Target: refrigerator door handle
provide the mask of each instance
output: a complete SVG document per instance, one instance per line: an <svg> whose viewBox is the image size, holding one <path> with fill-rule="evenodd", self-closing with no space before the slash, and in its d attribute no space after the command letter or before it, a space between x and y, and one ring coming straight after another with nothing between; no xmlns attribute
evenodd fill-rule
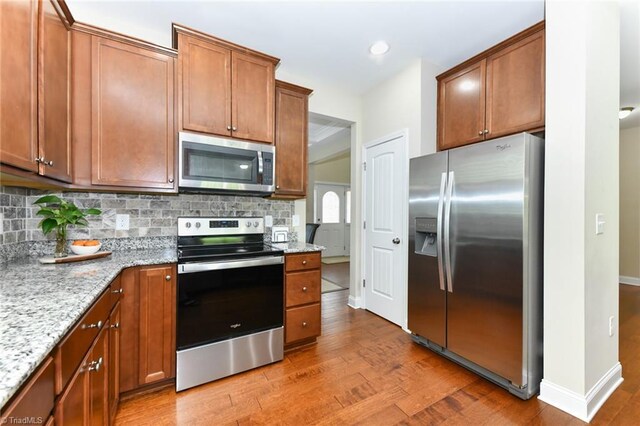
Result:
<svg viewBox="0 0 640 426"><path fill-rule="evenodd" d="M454 172L450 171L448 176L447 187L447 194L445 199L444 214L444 242L445 264L447 287L449 292L453 294L453 281L451 260L450 239L450 228L451 206L454 181Z"/></svg>
<svg viewBox="0 0 640 426"><path fill-rule="evenodd" d="M447 180L447 175L445 171L441 175L441 180L437 213L437 223L438 227L436 235L437 257L440 289L445 292L445 280L444 259L443 261L444 254L443 239L442 232L444 228L443 223L443 215L445 191Z"/></svg>

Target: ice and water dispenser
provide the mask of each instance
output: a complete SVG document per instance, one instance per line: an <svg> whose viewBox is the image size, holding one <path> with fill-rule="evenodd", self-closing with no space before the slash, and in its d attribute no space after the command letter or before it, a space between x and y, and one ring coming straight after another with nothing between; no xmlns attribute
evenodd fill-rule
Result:
<svg viewBox="0 0 640 426"><path fill-rule="evenodd" d="M415 254L437 257L437 218L421 217L417 217L415 224Z"/></svg>

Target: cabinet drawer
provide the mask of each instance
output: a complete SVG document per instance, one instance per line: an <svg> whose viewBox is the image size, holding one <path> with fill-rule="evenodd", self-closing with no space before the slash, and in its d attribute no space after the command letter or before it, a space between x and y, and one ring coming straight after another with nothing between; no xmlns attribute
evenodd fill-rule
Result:
<svg viewBox="0 0 640 426"><path fill-rule="evenodd" d="M287 309L286 312L286 321L285 344L313 337L320 335L321 323L320 304L314 304L309 306Z"/></svg>
<svg viewBox="0 0 640 426"><path fill-rule="evenodd" d="M123 292L121 284L121 276L120 274L111 282L110 286L111 302L111 307L114 307L116 304L120 299L121 293Z"/></svg>
<svg viewBox="0 0 640 426"><path fill-rule="evenodd" d="M320 302L321 275L320 270L313 270L311 271L290 273L286 274L286 307L291 307L306 304Z"/></svg>
<svg viewBox="0 0 640 426"><path fill-rule="evenodd" d="M111 288L108 287L62 342L59 346L56 355L56 394L60 394L72 376L106 321L111 308Z"/></svg>
<svg viewBox="0 0 640 426"><path fill-rule="evenodd" d="M312 253L290 254L285 256L285 271L287 272L301 270L315 269L321 267L321 256L319 252Z"/></svg>
<svg viewBox="0 0 640 426"><path fill-rule="evenodd" d="M14 420L23 419L27 417L37 419L47 419L52 411L54 406L54 365L52 357L44 361L40 370L36 372L31 380L27 383L11 405L6 411L3 411L0 422L2 424L12 424L11 418Z"/></svg>

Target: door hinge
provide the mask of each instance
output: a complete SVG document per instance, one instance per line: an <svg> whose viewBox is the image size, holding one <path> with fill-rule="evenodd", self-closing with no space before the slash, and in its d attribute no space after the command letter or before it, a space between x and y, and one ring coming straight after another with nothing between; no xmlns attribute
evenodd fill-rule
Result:
<svg viewBox="0 0 640 426"><path fill-rule="evenodd" d="M366 162L363 162L363 168L365 172L366 170Z"/></svg>
<svg viewBox="0 0 640 426"><path fill-rule="evenodd" d="M363 221L363 229L366 229L366 221Z"/></svg>
<svg viewBox="0 0 640 426"><path fill-rule="evenodd" d="M366 281L367 280L363 279L363 288L366 287Z"/></svg>

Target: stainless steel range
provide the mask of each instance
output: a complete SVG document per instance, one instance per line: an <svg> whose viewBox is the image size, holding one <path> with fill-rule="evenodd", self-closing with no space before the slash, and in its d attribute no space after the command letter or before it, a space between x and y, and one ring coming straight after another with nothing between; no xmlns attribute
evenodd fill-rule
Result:
<svg viewBox="0 0 640 426"><path fill-rule="evenodd" d="M177 313L177 352L176 391L182 390L283 359L283 275L284 253L263 243L264 223L262 218L224 218L184 217L178 219L178 290Z"/></svg>

